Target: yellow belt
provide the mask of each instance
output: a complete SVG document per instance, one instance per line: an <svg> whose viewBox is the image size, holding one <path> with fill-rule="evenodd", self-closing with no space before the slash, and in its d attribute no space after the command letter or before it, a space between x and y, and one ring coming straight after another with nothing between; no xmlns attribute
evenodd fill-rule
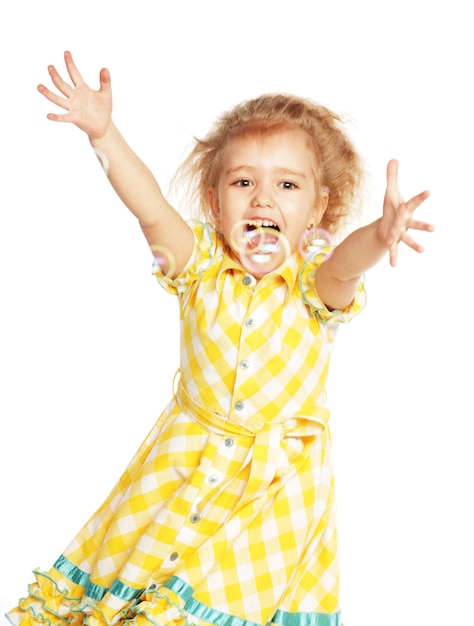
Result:
<svg viewBox="0 0 474 626"><path fill-rule="evenodd" d="M244 422L234 422L223 416L211 411L195 402L188 393L180 380L178 384L176 398L180 408L197 422L212 432L227 437L251 437L255 439L252 451L250 475L244 497L245 502L252 500L264 494L275 477L278 469L278 459L282 441L286 437L303 437L313 438L320 435L326 430L329 417L329 408L322 406L315 406L310 417L304 416L298 416L282 420L277 418L269 422L256 419L250 419ZM307 440L298 466L305 461L310 451L312 440ZM293 464L294 469L298 468Z"/></svg>

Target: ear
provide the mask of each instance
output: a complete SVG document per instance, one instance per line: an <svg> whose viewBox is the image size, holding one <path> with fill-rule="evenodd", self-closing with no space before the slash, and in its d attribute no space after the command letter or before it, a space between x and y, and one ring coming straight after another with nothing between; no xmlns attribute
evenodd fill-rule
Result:
<svg viewBox="0 0 474 626"><path fill-rule="evenodd" d="M307 228L309 229L318 227L323 217L328 205L329 199L329 194L327 191L323 190L320 195L319 200L316 205L313 215L308 224Z"/></svg>

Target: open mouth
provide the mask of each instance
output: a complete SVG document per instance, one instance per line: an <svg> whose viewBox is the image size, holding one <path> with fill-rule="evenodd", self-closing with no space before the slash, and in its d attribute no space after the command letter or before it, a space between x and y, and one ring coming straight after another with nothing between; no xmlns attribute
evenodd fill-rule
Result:
<svg viewBox="0 0 474 626"><path fill-rule="evenodd" d="M256 220L249 220L244 227L244 233L255 231L254 230L263 228L266 229L272 229L280 232L279 226L274 222L270 220L264 219L260 219Z"/></svg>
<svg viewBox="0 0 474 626"><path fill-rule="evenodd" d="M277 252L279 244L280 232L279 226L274 221L263 219L251 220L244 224L242 235L244 246L258 254L265 254Z"/></svg>
<svg viewBox="0 0 474 626"><path fill-rule="evenodd" d="M281 265L291 254L290 247L278 224L272 220L265 218L255 218L236 222L230 234L231 246L238 255L243 266L256 276L263 276Z"/></svg>

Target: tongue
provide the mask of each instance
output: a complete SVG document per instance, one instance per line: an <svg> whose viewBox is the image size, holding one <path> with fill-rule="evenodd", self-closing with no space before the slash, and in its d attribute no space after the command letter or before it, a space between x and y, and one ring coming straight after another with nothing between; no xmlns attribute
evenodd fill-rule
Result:
<svg viewBox="0 0 474 626"><path fill-rule="evenodd" d="M271 226L256 226L253 224L248 224L245 228L245 237L248 242L248 246L255 247L264 243L271 243L275 244L278 240L278 235L280 231L275 228Z"/></svg>
<svg viewBox="0 0 474 626"><path fill-rule="evenodd" d="M278 231L276 231L270 227L250 227L246 232L246 236L247 244L249 248L259 248L263 246L273 246L277 244L279 239L278 235Z"/></svg>

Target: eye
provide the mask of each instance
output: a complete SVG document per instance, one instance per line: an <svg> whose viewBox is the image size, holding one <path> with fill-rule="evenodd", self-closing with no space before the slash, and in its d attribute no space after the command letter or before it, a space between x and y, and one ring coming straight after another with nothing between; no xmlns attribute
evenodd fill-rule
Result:
<svg viewBox="0 0 474 626"><path fill-rule="evenodd" d="M297 187L298 186L294 183L290 181L282 181L279 186L284 189L296 189Z"/></svg>
<svg viewBox="0 0 474 626"><path fill-rule="evenodd" d="M251 184L250 180L246 179L239 179L233 183L234 186L243 187L249 187Z"/></svg>

